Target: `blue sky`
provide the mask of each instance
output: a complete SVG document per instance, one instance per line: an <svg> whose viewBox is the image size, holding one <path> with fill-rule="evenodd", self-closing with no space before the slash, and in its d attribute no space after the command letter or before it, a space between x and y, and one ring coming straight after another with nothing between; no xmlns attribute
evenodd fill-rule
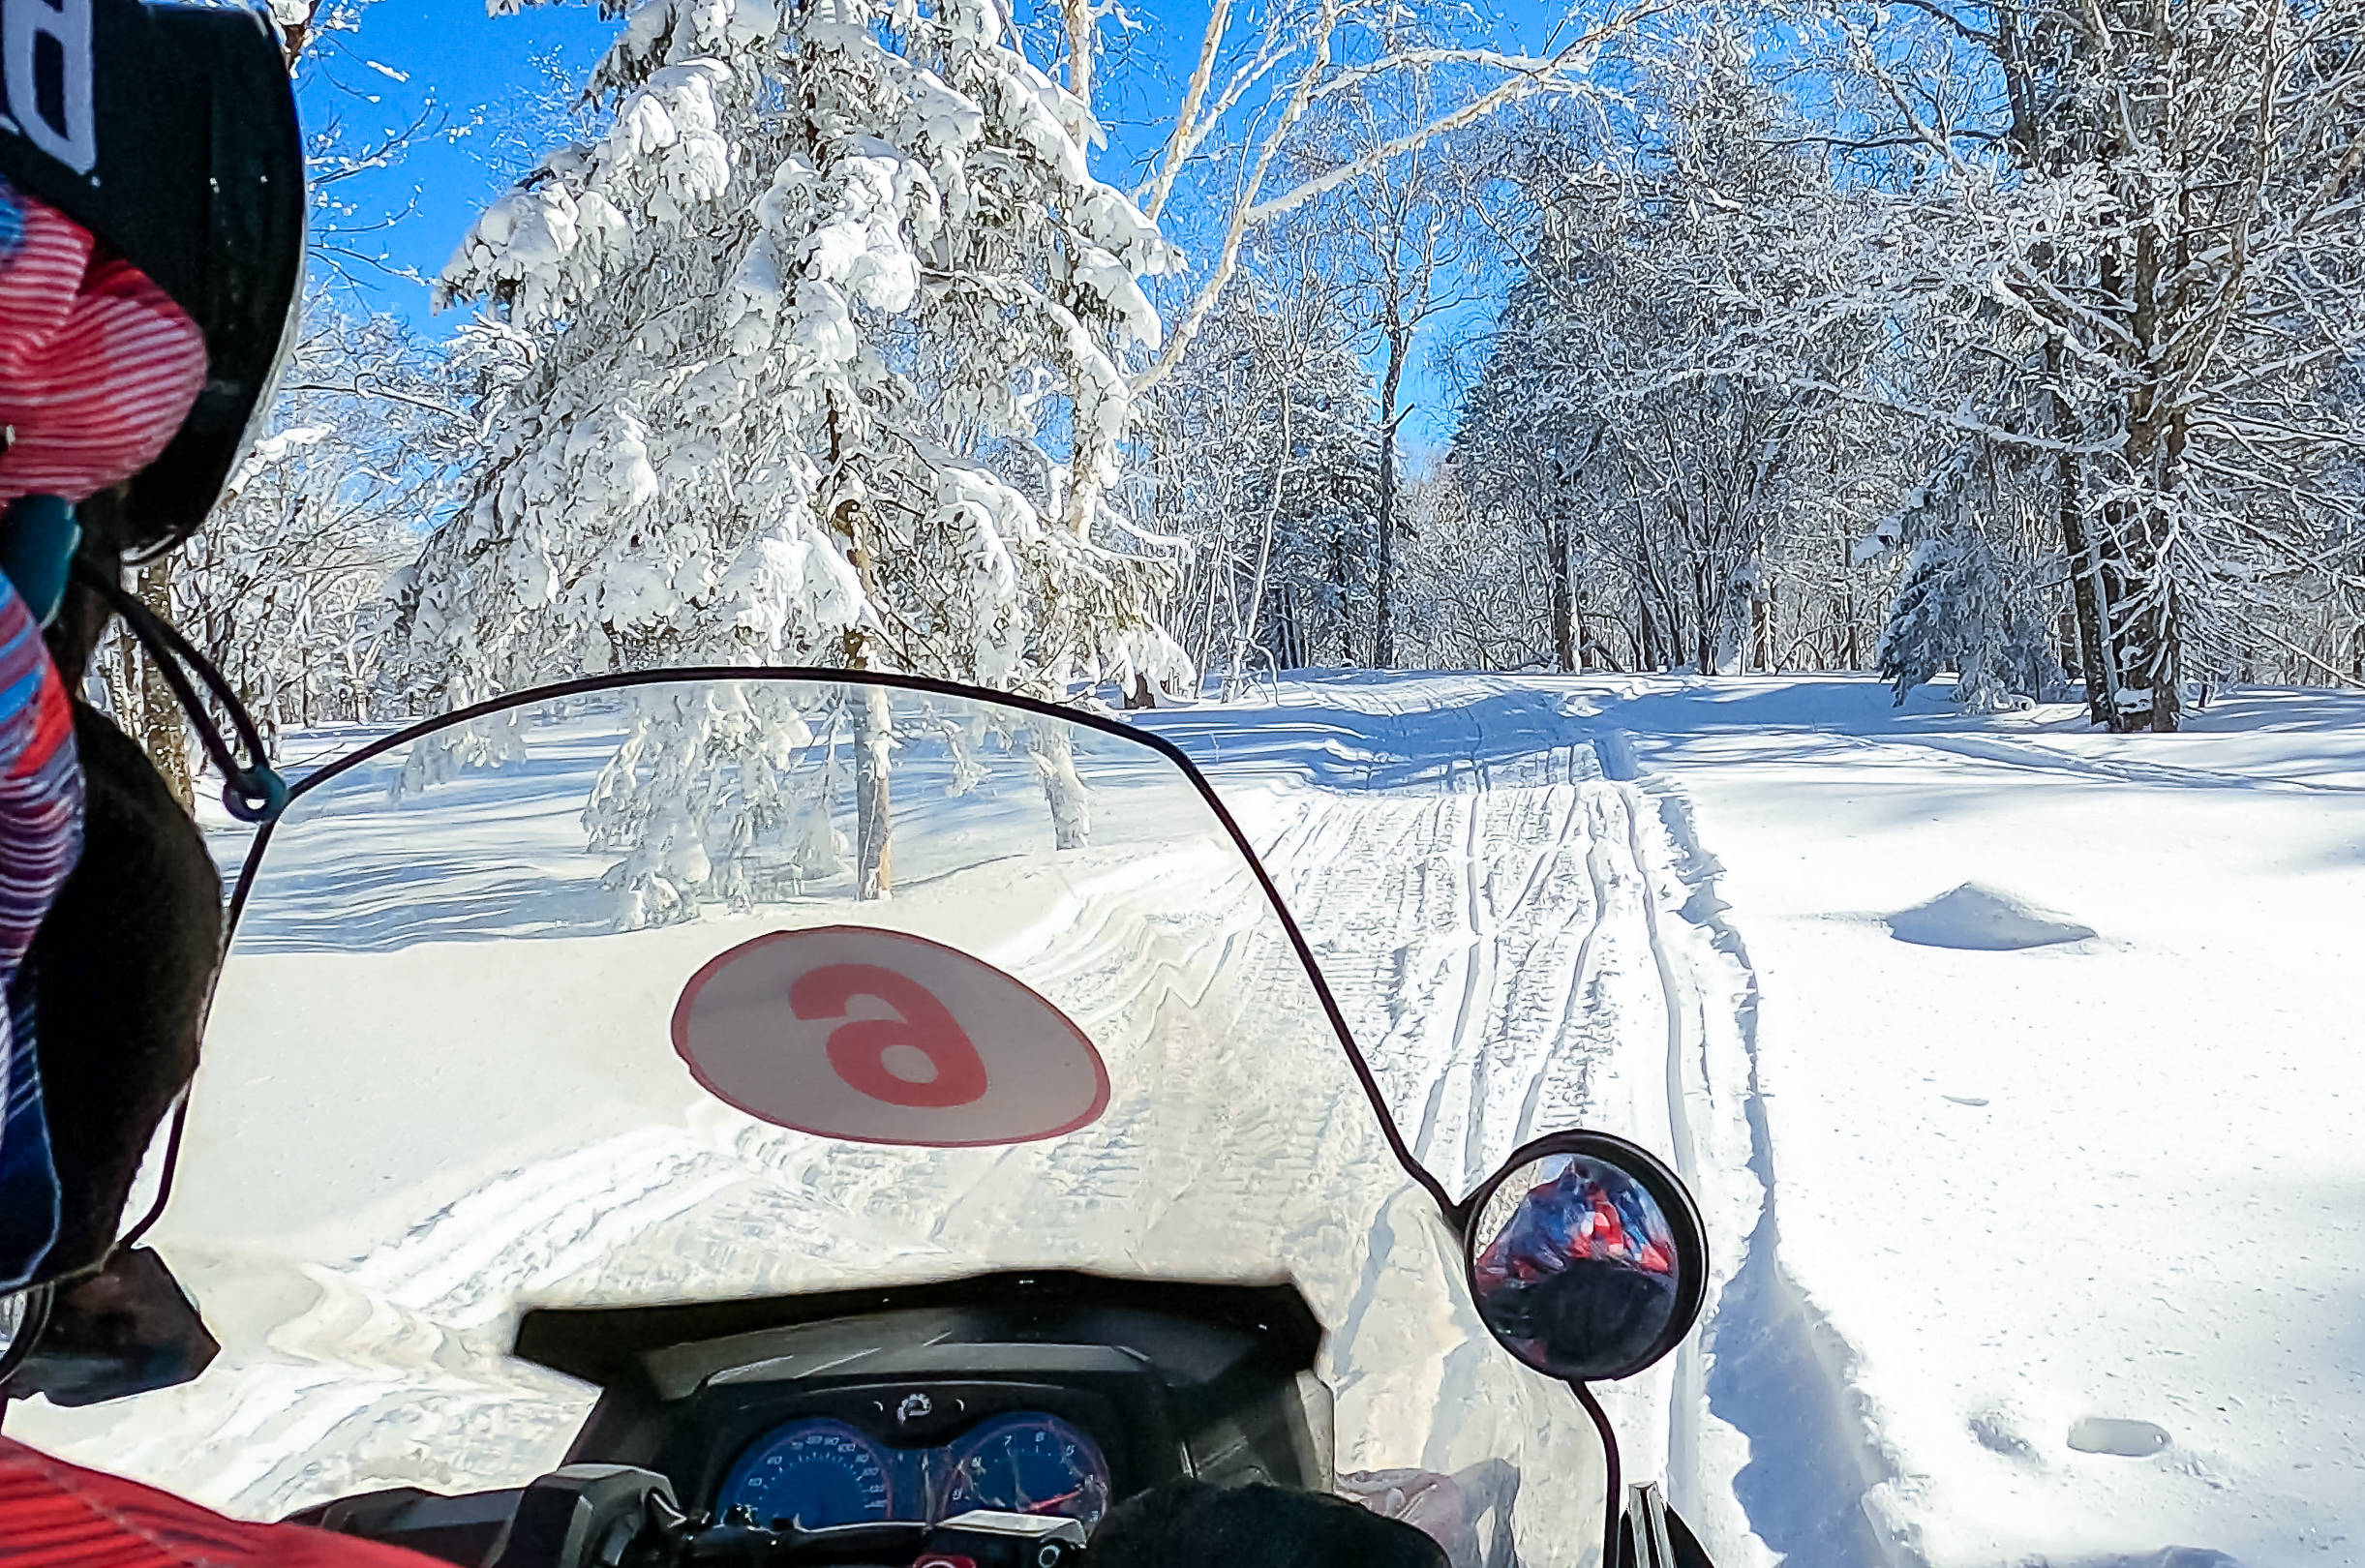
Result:
<svg viewBox="0 0 2365 1568"><path fill-rule="evenodd" d="M405 270L432 279L487 200L516 177L528 162L520 122L547 86L546 61L580 83L617 30L589 5L537 7L506 18L487 17L482 0L378 0L362 11L359 31L335 37L307 60L297 87L306 126L316 132L335 122L354 143L367 143L410 123L421 110L440 110L452 129L486 120L463 136L421 139L399 165L343 181L338 196L352 208L351 231L332 238L340 246L383 256L393 270L381 274L357 263L345 269L375 304L429 324L426 286L398 276Z"/></svg>
<svg viewBox="0 0 2365 1568"><path fill-rule="evenodd" d="M445 126L447 135L417 139L401 162L340 181L336 195L350 213L318 236L336 251L341 270L373 307L396 311L432 335L453 320L430 314L428 286L484 204L519 175L556 136L546 105L560 80L577 88L622 24L602 19L588 2L532 6L513 16L488 17L482 0L376 0L360 10L358 31L334 37L307 59L298 90L308 128L340 125L351 144L368 143L428 112ZM1102 175L1127 187L1157 145L1156 128L1179 92L1173 45L1194 46L1205 15L1204 0L1148 0L1129 8L1149 25L1115 44L1104 66L1100 111L1111 141L1099 157ZM1443 384L1421 364L1407 388L1422 407L1407 424L1413 447L1438 445L1445 436Z"/></svg>
<svg viewBox="0 0 2365 1568"><path fill-rule="evenodd" d="M534 6L508 17L487 17L482 0L375 0L361 10L359 30L332 38L329 48L309 57L298 89L308 127L317 130L334 121L362 141L405 126L423 106L436 106L457 125L484 116L488 123L461 137L421 142L400 165L345 182L356 230L346 238L352 249L383 255L394 268L433 277L486 201L517 176L553 136L534 124L559 73L578 87L620 28L586 2ZM1187 33L1193 45L1205 14L1203 0L1179 0L1157 9L1170 21L1114 41L1100 107L1111 143L1099 157L1103 174L1125 186L1154 148L1158 115L1171 112L1167 41ZM428 321L424 286L380 274L370 288L374 301Z"/></svg>

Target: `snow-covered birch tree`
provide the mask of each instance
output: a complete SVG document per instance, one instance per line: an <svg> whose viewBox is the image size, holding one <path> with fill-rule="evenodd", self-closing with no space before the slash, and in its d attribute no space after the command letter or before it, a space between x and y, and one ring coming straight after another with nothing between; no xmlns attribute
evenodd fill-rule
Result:
<svg viewBox="0 0 2365 1568"><path fill-rule="evenodd" d="M1177 265L1177 255L1128 197L1092 177L1085 153L1101 135L1087 105L1021 53L996 0L876 4L869 0L649 0L633 9L592 81L608 121L599 136L561 147L479 220L445 272L444 297L480 299L533 343L532 370L509 391L470 509L433 537L398 597L416 672L444 704L576 674L684 664L800 664L906 670L1056 697L1079 680L1183 678L1182 660L1150 613L1165 564L1110 546L1108 495L1133 402L1123 364L1161 344L1161 322L1140 283ZM887 737L852 714L864 887L884 892ZM639 918L673 918L696 895L650 864L626 873ZM726 751L760 740L698 713L654 716ZM716 824L640 825L640 840L728 831Z"/></svg>
<svg viewBox="0 0 2365 1568"><path fill-rule="evenodd" d="M1915 267L1889 269L1887 282L1909 290L1935 283L1979 346L2016 368L1994 387L2009 407L2042 399L2043 420L2014 419L1986 401L1937 403L1927 413L1996 443L2050 454L2079 628L2079 657L2095 719L2118 729L2177 729L2190 680L2244 670L2263 637L2311 657L2277 627L2292 583L2354 585L2349 546L2361 511L2355 477L2365 434L2352 389L2365 349L2365 294L2359 287L2365 166L2365 8L2350 0L2017 0L2014 3L1819 8L1837 41L1833 56L1864 88L1835 142L1916 161L1925 172L1909 190Z"/></svg>
<svg viewBox="0 0 2365 1568"><path fill-rule="evenodd" d="M1191 538L1194 549L1170 612L1176 632L1201 666L1221 675L1227 695L1243 694L1260 670L1359 662L1371 646L1371 592L1377 498L1377 419L1336 256L1317 224L1289 224L1260 243L1222 306L1208 318L1176 373L1145 393L1135 438L1137 487L1156 531Z"/></svg>

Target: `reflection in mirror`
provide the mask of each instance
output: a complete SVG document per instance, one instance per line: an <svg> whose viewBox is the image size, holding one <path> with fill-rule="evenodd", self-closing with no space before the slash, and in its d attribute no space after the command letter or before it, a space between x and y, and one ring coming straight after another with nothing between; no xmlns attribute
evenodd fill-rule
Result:
<svg viewBox="0 0 2365 1568"><path fill-rule="evenodd" d="M1683 1301L1685 1260L1662 1206L1635 1177L1601 1159L1556 1152L1513 1167L1494 1185L1475 1221L1471 1266L1472 1289L1481 1316L1497 1338L1531 1367L1564 1379L1591 1380L1627 1376L1657 1359Z"/></svg>

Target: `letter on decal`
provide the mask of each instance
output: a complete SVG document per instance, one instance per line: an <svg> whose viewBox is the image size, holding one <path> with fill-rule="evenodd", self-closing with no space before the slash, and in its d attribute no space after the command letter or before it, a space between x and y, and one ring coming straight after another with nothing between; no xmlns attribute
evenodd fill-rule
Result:
<svg viewBox="0 0 2365 1568"><path fill-rule="evenodd" d="M35 147L79 173L88 174L97 165L92 49L92 23L89 0L0 0L0 92L4 92L8 116ZM41 89L45 67L56 69L46 106ZM60 118L46 111L54 106Z"/></svg>

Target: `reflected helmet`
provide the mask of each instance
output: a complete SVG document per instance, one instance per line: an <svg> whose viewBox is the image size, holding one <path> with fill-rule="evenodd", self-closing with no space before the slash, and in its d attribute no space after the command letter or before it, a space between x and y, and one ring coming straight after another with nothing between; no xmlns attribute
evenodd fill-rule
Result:
<svg viewBox="0 0 2365 1568"><path fill-rule="evenodd" d="M219 498L264 406L289 341L304 261L304 158L281 33L265 8L237 0L0 0L0 180L65 216L164 291L203 333L207 362L204 385L168 446L128 484L120 544L135 550L169 544L194 533Z"/></svg>

